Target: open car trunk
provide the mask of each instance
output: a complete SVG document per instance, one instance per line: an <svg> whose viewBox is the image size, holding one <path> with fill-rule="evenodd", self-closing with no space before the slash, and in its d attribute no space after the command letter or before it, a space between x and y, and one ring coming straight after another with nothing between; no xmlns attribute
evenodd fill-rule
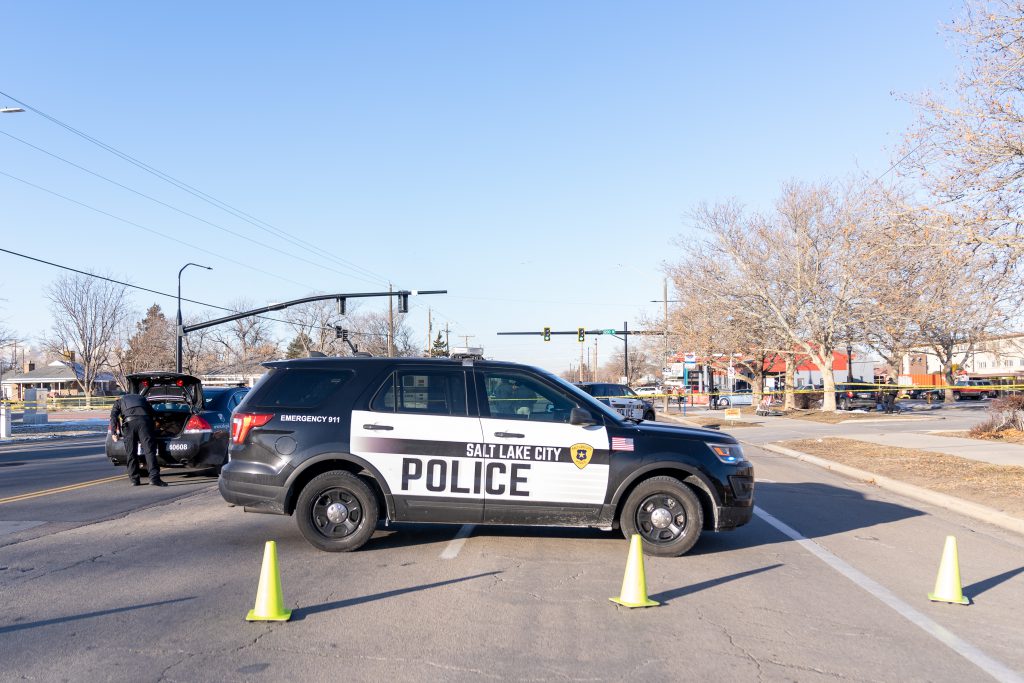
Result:
<svg viewBox="0 0 1024 683"><path fill-rule="evenodd" d="M191 415L191 411L187 412L180 410L169 410L156 408L157 416L155 420L156 430L156 437L173 437L178 435L183 430Z"/></svg>
<svg viewBox="0 0 1024 683"><path fill-rule="evenodd" d="M197 378L187 374L168 372L144 372L132 374L127 376L130 391L146 398L156 412L156 431L158 437L175 437L183 430L190 417L201 410L203 403L203 395L201 381Z"/></svg>

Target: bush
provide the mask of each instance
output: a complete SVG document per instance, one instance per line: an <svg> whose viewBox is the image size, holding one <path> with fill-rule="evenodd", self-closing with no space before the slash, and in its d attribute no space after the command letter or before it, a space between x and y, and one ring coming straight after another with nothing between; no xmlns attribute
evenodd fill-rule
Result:
<svg viewBox="0 0 1024 683"><path fill-rule="evenodd" d="M981 438L995 434L998 430L998 421L996 417L991 417L983 422L971 427L968 433L972 437L977 438Z"/></svg>
<svg viewBox="0 0 1024 683"><path fill-rule="evenodd" d="M990 408L990 418L971 429L971 435L987 434L991 434L1008 429L1024 430L1024 395L1008 395L992 401Z"/></svg>

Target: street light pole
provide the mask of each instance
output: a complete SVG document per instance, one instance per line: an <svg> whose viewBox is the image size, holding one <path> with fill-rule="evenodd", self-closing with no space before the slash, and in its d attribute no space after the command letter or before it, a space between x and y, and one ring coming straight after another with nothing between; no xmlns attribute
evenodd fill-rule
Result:
<svg viewBox="0 0 1024 683"><path fill-rule="evenodd" d="M176 372L181 373L182 369L183 345L183 323L181 309L181 277L184 270L190 266L195 266L209 270L213 270L211 267L189 262L179 270L178 276L177 299L176 334Z"/></svg>

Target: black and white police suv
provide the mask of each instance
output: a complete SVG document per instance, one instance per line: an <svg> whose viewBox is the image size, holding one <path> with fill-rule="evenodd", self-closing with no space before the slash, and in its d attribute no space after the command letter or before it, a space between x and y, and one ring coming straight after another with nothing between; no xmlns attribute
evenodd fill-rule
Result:
<svg viewBox="0 0 1024 683"><path fill-rule="evenodd" d="M234 412L229 457L218 483L224 500L252 511L295 515L301 533L316 547L328 551L352 551L368 541L378 521L562 526L620 528L625 535L640 533L646 553L675 557L690 550L703 530L729 530L749 522L753 509L754 471L734 437L718 432L628 420L584 392L544 370L508 362L427 358L353 358L296 359L265 363L269 370Z"/></svg>

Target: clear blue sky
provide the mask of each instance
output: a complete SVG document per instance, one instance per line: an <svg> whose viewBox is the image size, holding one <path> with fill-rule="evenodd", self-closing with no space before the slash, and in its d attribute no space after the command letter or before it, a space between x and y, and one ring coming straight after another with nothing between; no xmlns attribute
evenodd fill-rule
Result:
<svg viewBox="0 0 1024 683"><path fill-rule="evenodd" d="M357 272L273 237L134 168L33 113L0 115L0 130L249 238L237 238L133 195L0 134L0 171L215 252L216 256L152 235L0 175L0 220L3 247L118 277L157 290L174 291L178 267L193 260L216 268L185 273L183 295L223 305L244 296L257 306L323 291L377 291L387 287L449 290L448 295L413 298L410 321L425 345L427 311L494 357L533 363L558 371L580 357L576 338L495 337L497 331L618 327L660 310L664 262L676 259L678 238L692 235L686 213L697 203L735 196L754 206L769 204L783 181L884 172L914 111L892 94L918 92L951 80L957 59L940 26L961 12L959 3L945 0L839 3L534 2L263 3L7 2L0 90L246 212L364 269ZM36 337L50 325L42 290L60 272L0 253L0 318L25 337ZM135 295L139 315L155 297ZM604 338L602 358L620 343ZM155 299L171 314L174 300Z"/></svg>

